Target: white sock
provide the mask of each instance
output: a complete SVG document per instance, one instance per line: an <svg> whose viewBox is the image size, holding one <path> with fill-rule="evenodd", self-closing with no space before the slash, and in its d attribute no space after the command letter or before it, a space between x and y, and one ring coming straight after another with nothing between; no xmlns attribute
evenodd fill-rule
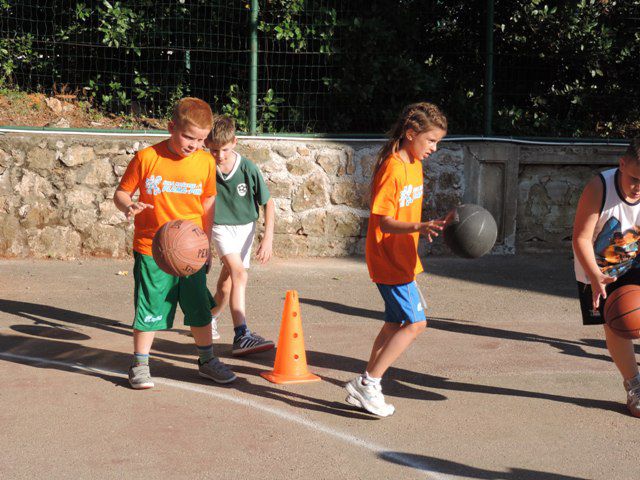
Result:
<svg viewBox="0 0 640 480"><path fill-rule="evenodd" d="M362 377L362 383L366 385L369 384L379 385L381 382L381 378L371 377L368 372L365 371L365 373Z"/></svg>

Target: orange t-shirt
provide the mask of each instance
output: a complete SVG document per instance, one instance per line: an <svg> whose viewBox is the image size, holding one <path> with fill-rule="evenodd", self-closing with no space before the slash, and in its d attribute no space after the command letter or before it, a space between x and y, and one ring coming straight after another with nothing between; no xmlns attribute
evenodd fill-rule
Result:
<svg viewBox="0 0 640 480"><path fill-rule="evenodd" d="M180 157L170 152L167 145L167 140L137 152L129 164L119 184L120 188L132 194L138 189L140 193L138 201L152 205L153 209L148 208L135 216L133 249L141 254L152 255L152 240L157 230L167 221L179 219L191 220L202 228L202 217L204 213L201 198L216 195L216 177L215 160L209 153L199 150L187 157Z"/></svg>
<svg viewBox="0 0 640 480"><path fill-rule="evenodd" d="M421 222L423 187L423 179L422 162L417 158L411 163L406 163L396 154L392 154L384 162L376 174L372 186L372 202L365 249L367 265L372 282L389 285L397 285L413 281L418 273L422 272L423 268L417 253L419 232L404 234L390 234L382 232L380 226L380 216L389 216L399 221Z"/></svg>

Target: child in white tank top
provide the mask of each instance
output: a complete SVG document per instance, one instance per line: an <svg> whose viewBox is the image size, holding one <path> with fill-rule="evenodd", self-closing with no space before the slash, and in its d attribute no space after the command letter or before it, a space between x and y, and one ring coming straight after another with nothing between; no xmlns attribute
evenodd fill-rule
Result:
<svg viewBox="0 0 640 480"><path fill-rule="evenodd" d="M615 364L623 378L623 384L627 393L627 406L632 415L640 418L640 376L632 340L620 337L604 323L603 313L607 295L619 287L629 284L640 285L640 256L638 250L640 239L640 138L633 139L619 163L618 168L607 170L591 180L584 190L578 203L573 232L573 244L575 269L584 324L603 324L607 347Z"/></svg>

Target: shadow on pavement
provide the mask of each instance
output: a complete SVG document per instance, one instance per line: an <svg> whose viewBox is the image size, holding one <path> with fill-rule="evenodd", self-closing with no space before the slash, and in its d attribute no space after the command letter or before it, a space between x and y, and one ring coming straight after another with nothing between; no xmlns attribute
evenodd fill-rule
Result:
<svg viewBox="0 0 640 480"><path fill-rule="evenodd" d="M132 330L131 326L117 321L52 306L4 299L0 299L0 311L32 321L34 325L11 325L11 329L17 332L39 337L60 340L78 341L91 340L90 336L73 329L72 325L77 325L85 327L91 327L111 333L132 337ZM183 355L193 356L195 351L194 345L170 341L156 336L153 347L154 356L181 361ZM181 330L184 334L187 330Z"/></svg>
<svg viewBox="0 0 640 480"><path fill-rule="evenodd" d="M551 394L540 392L486 385L482 385L465 382L460 382L443 377L415 372L391 366L388 371L388 377L385 377L385 395L423 400L444 400L448 398L440 394L426 389L432 389L471 392L492 395L502 395L515 397L539 399L571 404L588 408L595 408L627 414L623 404L617 402L602 400ZM310 365L331 369L352 372L357 375L365 371L366 361L334 354L310 351L307 355ZM324 379L342 387L343 382L325 376Z"/></svg>
<svg viewBox="0 0 640 480"><path fill-rule="evenodd" d="M380 453L379 452L378 457L386 461L397 464L411 467L430 472L450 475L454 475L470 479L505 480L537 480L541 479L550 480L590 480L583 477L578 477L527 469L511 468L507 471L496 471L478 468L456 462L450 461L429 456L389 451Z"/></svg>
<svg viewBox="0 0 640 480"><path fill-rule="evenodd" d="M39 338L31 338L15 335L1 335L0 340L0 361L7 361L39 368L47 368L97 377L121 387L129 388L127 379L115 374L124 370L131 362L131 354L89 347L64 341L55 341ZM348 405L337 401L329 401L266 385L248 383L246 378L240 378L231 385L220 386L198 376L194 354L185 361L193 361L193 367L187 368L159 359L154 353L152 363L152 372L154 376L183 382L210 386L214 388L235 389L262 398L269 398L299 408L318 411L338 416L358 419L373 420L378 418L356 410ZM238 366L233 369L237 372L257 376L261 369ZM115 372L112 376L104 370Z"/></svg>
<svg viewBox="0 0 640 480"><path fill-rule="evenodd" d="M132 336L131 327L117 321L51 306L25 302L4 299L0 299L0 311L33 321L35 325L43 325L55 328L61 328L73 331L67 326L63 326L50 320L97 328L109 332Z"/></svg>
<svg viewBox="0 0 640 480"><path fill-rule="evenodd" d="M550 394L538 392L460 382L442 377L391 367L385 386L385 393L399 397L431 401L447 400L445 396L430 389L438 389L549 400L591 408L627 412L618 402ZM129 354L108 351L56 340L18 336L0 336L0 352L19 353L24 356L45 357L52 360L60 360L103 368L121 369L129 365L131 358ZM51 328L65 328L57 324L37 317L44 317L74 324L79 324L130 336L131 328L118 322L64 309L22 302L0 300L0 310L28 319ZM153 373L177 380L187 381L191 378L199 379L192 370L177 366L162 359L185 362L196 358L193 345L157 338L153 350ZM248 393L284 401L292 405L324 411L334 414L357 416L340 402L330 402L301 395L279 388L266 387L246 382ZM472 326L444 320L432 319L437 324L453 329L462 328L463 333L487 335L493 337L500 336L516 340L553 342L562 345L569 354L579 354L581 349L571 350L572 342L478 326ZM308 365L356 374L363 372L367 361L332 353L307 351ZM348 307L337 303L306 299L299 299L303 303L317 305L332 310L372 318L379 318L382 313L365 309ZM273 365L273 352L267 356L252 356L251 361L268 369ZM235 371L256 375L261 371L247 366L234 366ZM325 375L323 379L339 387L343 387L343 381ZM31 334L35 331L23 325L13 325L12 329ZM228 346L217 344L215 353L224 356ZM360 419L370 417L358 414Z"/></svg>
<svg viewBox="0 0 640 480"><path fill-rule="evenodd" d="M427 318L429 328L463 334L500 339L546 344L559 350L561 354L612 362L608 353L600 355L587 352L582 347L594 347L606 350L606 345L603 340L593 339L586 339L578 341L561 339L523 332L495 328L457 320L433 317ZM349 306L334 302L304 298L299 298L300 303L316 306L336 313L383 321L384 313L380 311ZM636 353L640 353L640 345L635 345ZM581 324L575 327L580 328Z"/></svg>
<svg viewBox="0 0 640 480"><path fill-rule="evenodd" d="M63 325L58 326L36 325L12 325L10 328L15 331L28 335L56 340L79 341L91 340L91 337L82 333L73 330Z"/></svg>
<svg viewBox="0 0 640 480"><path fill-rule="evenodd" d="M533 291L557 296L577 298L576 285L571 252L540 255L490 255L475 259L466 259L455 257L439 257L431 256L422 259L427 276L431 275L514 289Z"/></svg>

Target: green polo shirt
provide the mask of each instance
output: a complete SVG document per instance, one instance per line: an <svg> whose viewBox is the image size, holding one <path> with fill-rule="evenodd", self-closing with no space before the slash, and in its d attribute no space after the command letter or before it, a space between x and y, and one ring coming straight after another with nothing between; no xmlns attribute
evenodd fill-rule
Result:
<svg viewBox="0 0 640 480"><path fill-rule="evenodd" d="M227 174L222 174L218 167L216 172L217 192L215 207L215 216L214 223L218 225L242 225L256 221L259 216L259 207L266 204L271 196L259 168L249 160L236 153L237 157L233 170Z"/></svg>

